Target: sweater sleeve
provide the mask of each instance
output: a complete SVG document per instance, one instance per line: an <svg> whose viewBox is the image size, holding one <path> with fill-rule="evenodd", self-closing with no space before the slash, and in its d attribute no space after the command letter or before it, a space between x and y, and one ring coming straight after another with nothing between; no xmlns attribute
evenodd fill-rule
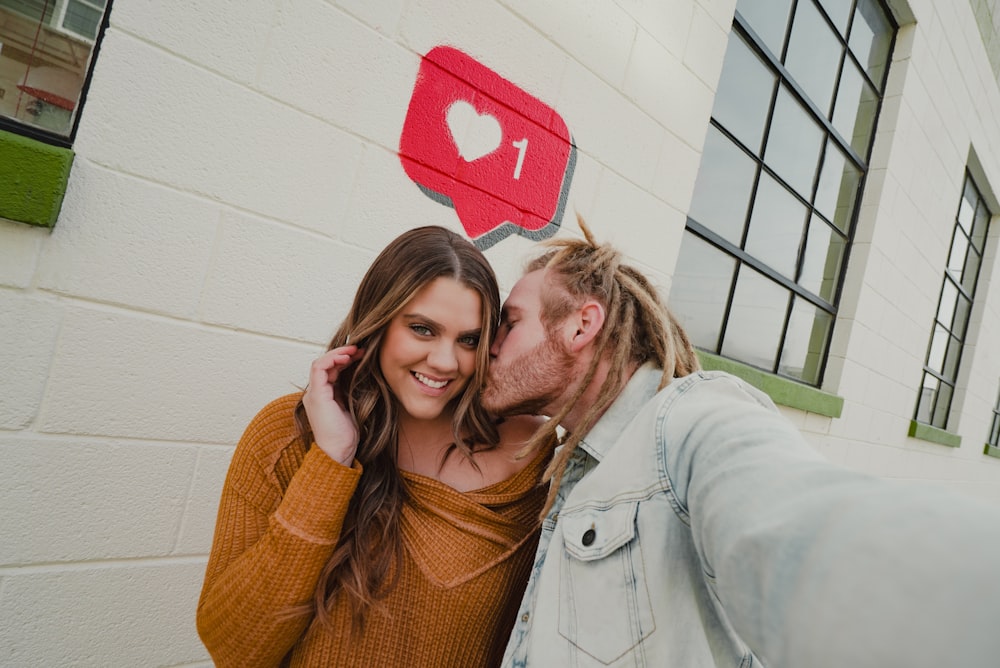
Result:
<svg viewBox="0 0 1000 668"><path fill-rule="evenodd" d="M318 580L336 545L348 505L360 476L360 465L350 468L340 465L315 446L309 449L283 494L275 475L261 465L259 454L274 449L276 438L287 438L288 429L279 427L274 402L254 418L237 446L222 491L215 533L197 613L197 631L217 666L276 666L302 636L315 614L309 609Z"/></svg>

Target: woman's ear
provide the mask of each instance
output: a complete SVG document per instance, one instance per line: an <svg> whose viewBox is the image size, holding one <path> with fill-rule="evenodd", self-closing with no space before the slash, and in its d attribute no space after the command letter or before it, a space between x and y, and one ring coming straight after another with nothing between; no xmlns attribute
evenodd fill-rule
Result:
<svg viewBox="0 0 1000 668"><path fill-rule="evenodd" d="M598 302L589 300L584 302L572 317L576 329L570 340L570 351L579 352L597 338L605 321L605 308Z"/></svg>

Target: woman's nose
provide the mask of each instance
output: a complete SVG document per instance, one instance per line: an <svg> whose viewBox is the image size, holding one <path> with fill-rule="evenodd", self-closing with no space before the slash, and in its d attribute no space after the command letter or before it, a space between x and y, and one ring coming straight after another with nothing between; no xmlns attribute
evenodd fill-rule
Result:
<svg viewBox="0 0 1000 668"><path fill-rule="evenodd" d="M433 347L428 356L428 362L434 370L444 373L451 373L458 369L458 362L453 345L450 342L442 341Z"/></svg>

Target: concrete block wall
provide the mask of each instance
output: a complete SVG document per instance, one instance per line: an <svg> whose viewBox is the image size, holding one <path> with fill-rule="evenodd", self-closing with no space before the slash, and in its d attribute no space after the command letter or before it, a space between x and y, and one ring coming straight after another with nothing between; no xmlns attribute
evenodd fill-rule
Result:
<svg viewBox="0 0 1000 668"><path fill-rule="evenodd" d="M427 198L404 173L396 152L420 57L442 43L466 52L562 114L579 149L564 227L571 229L574 210L588 217L601 235L617 240L667 288L693 185L735 1L507 1L220 0L208 3L115 0L74 147L76 155L60 218L52 232L0 221L0 449L4 461L0 511L0 666L156 666L209 665L194 626L194 612L214 525L218 496L233 447L251 416L270 399L297 389L349 303L359 278L379 249L404 229L431 222L462 230L453 210ZM533 242L512 236L486 251L508 288Z"/></svg>
<svg viewBox="0 0 1000 668"><path fill-rule="evenodd" d="M421 55L443 43L464 51L552 107L563 117L579 149L563 229L573 234L573 211L584 214L600 236L615 241L668 291L697 170L736 0L408 0L217 0L210 3L115 0L74 149L76 156L59 221L52 232L0 221L0 445L4 462L0 506L0 666L158 666L209 665L194 628L194 613L223 477L235 443L251 416L270 399L296 389L349 303L361 274L379 249L404 229L429 222L462 229L452 210L426 197L406 176L395 153ZM902 31L883 117L827 389L845 397L845 415L837 420L784 410L831 460L890 476L948 481L973 493L1000 498L1000 461L981 457L982 422L993 404L1000 362L990 347L1000 325L996 290L983 290L982 333L971 356L984 373L969 383L960 426L964 446L956 451L904 438L944 265L942 240L954 212L970 143L992 184L999 183L996 85L982 93L991 70L976 46L972 11L922 0L901 8L917 20ZM533 242L512 236L486 251L505 287L511 286Z"/></svg>

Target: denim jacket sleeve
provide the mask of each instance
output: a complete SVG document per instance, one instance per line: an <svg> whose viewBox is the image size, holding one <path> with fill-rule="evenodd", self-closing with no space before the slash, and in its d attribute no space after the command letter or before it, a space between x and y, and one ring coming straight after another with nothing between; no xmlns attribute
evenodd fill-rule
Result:
<svg viewBox="0 0 1000 668"><path fill-rule="evenodd" d="M982 667L1000 665L1000 576L1000 508L936 486L914 482L889 481L843 469L822 459L758 391L727 375L699 374L698 379L681 379L664 393L655 425L660 458L677 514L689 524L703 573L734 628L768 668Z"/></svg>

